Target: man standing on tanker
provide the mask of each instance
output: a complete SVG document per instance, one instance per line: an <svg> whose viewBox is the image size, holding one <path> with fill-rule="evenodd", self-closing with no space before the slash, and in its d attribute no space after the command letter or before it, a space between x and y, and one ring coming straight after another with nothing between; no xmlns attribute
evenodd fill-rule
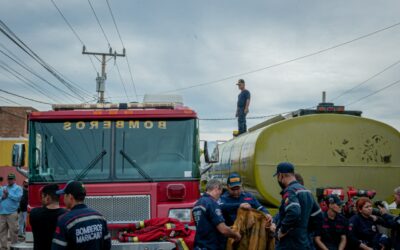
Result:
<svg viewBox="0 0 400 250"><path fill-rule="evenodd" d="M312 249L312 242L310 242L309 231L309 227L315 227L322 223L322 214L319 206L314 199L310 191L296 181L293 164L286 162L282 162L277 165L277 170L274 176L276 176L278 183L282 189L282 199L277 218L277 236L276 249L280 250L289 249L299 249L308 250Z"/></svg>
<svg viewBox="0 0 400 250"><path fill-rule="evenodd" d="M238 129L239 134L245 133L247 130L246 119L246 115L247 115L249 111L250 97L250 92L246 89L245 88L245 82L243 79L239 79L237 84L235 85L238 85L239 90L241 90L240 94L238 96L236 116L238 119Z"/></svg>

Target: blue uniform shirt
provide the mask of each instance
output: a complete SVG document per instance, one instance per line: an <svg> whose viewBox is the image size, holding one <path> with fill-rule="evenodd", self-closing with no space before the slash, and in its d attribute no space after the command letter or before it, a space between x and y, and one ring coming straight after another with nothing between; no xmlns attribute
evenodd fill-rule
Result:
<svg viewBox="0 0 400 250"><path fill-rule="evenodd" d="M235 198L231 196L230 196L228 191L227 191L221 196L220 201L220 206L222 210L223 215L227 225L229 226L233 225L237 215L237 211L240 206L240 204L245 203L249 203L252 208L259 210L265 213L265 214L269 214L268 210L263 206L259 203L259 202L251 193L245 192L242 191L239 197L240 198Z"/></svg>
<svg viewBox="0 0 400 250"><path fill-rule="evenodd" d="M71 211L59 217L56 229L52 243L52 250L63 250L67 249L74 250L107 250L111 248L111 238L107 228L107 223L104 217L98 212L88 207L84 204L80 204L73 207Z"/></svg>
<svg viewBox="0 0 400 250"><path fill-rule="evenodd" d="M356 214L350 218L349 223L349 237L350 243L353 247L357 248L362 243L363 243L370 247L374 247L378 248L380 244L385 242L381 242L382 234L378 230L377 225L387 226L384 220L378 217L378 221L375 221L371 218L366 218L360 214Z"/></svg>
<svg viewBox="0 0 400 250"><path fill-rule="evenodd" d="M250 100L250 93L249 91L245 89L246 90L241 91L239 95L238 96L237 107L240 109L244 109L246 104L246 102L249 98Z"/></svg>
<svg viewBox="0 0 400 250"><path fill-rule="evenodd" d="M225 249L225 236L220 233L217 228L217 225L224 222L221 210L217 202L208 193L204 193L202 197L197 201L193 209L193 213L194 219L196 223L196 232L194 245L196 250L197 249L221 250Z"/></svg>
<svg viewBox="0 0 400 250"><path fill-rule="evenodd" d="M326 246L330 249L338 249L339 245L341 241L341 236L345 235L346 236L347 235L348 223L347 219L342 215L341 214L337 214L333 220L328 217L327 212L323 213L323 223L320 228L316 231L314 236L320 236L321 240L324 244Z"/></svg>
<svg viewBox="0 0 400 250"><path fill-rule="evenodd" d="M279 208L279 213L277 217L277 228L282 234L286 234L281 240L277 242L276 249L303 249L305 250L312 249L312 242L310 242L309 232L309 228L322 223L322 212L312 195L310 191L296 181L293 181L281 192L282 198L281 204Z"/></svg>
<svg viewBox="0 0 400 250"><path fill-rule="evenodd" d="M5 189L6 189L8 190L8 194L7 198L1 200L0 207L0 214L3 215L12 214L17 212L23 192L21 187L14 183L12 186L5 186L1 188L0 192L0 196L1 198Z"/></svg>

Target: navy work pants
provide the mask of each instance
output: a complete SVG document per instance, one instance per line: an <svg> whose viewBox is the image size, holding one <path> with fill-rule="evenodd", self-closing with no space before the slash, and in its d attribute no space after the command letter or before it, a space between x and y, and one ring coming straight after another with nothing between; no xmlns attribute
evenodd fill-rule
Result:
<svg viewBox="0 0 400 250"><path fill-rule="evenodd" d="M246 114L244 113L244 109L239 109L238 112L238 126L239 134L245 133L247 131L246 118Z"/></svg>

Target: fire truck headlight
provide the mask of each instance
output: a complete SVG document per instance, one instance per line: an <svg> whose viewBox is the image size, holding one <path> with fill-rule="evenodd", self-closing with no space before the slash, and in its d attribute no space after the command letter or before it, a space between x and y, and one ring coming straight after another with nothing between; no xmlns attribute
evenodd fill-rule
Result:
<svg viewBox="0 0 400 250"><path fill-rule="evenodd" d="M191 209L187 208L185 209L171 209L170 208L168 217L171 218L177 219L183 222L190 222L191 220Z"/></svg>

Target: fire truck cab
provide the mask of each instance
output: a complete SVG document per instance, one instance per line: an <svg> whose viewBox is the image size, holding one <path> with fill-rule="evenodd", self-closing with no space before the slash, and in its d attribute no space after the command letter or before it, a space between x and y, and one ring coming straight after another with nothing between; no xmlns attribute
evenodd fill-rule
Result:
<svg viewBox="0 0 400 250"><path fill-rule="evenodd" d="M111 104L107 103L70 105L53 105L53 111L31 113L29 117L29 204L31 208L41 206L40 188L49 183L57 183L62 187L70 180L78 180L84 183L87 191L86 204L104 215L114 238L119 230L134 222L159 217L171 217L187 222L191 221L191 209L199 196L199 130L197 114L178 99L156 101L147 95L143 103L127 103ZM113 249L173 249L174 245L166 242L142 243L119 243L113 239ZM23 159L23 150L16 145L14 159ZM27 241L32 241L31 233L27 232Z"/></svg>

